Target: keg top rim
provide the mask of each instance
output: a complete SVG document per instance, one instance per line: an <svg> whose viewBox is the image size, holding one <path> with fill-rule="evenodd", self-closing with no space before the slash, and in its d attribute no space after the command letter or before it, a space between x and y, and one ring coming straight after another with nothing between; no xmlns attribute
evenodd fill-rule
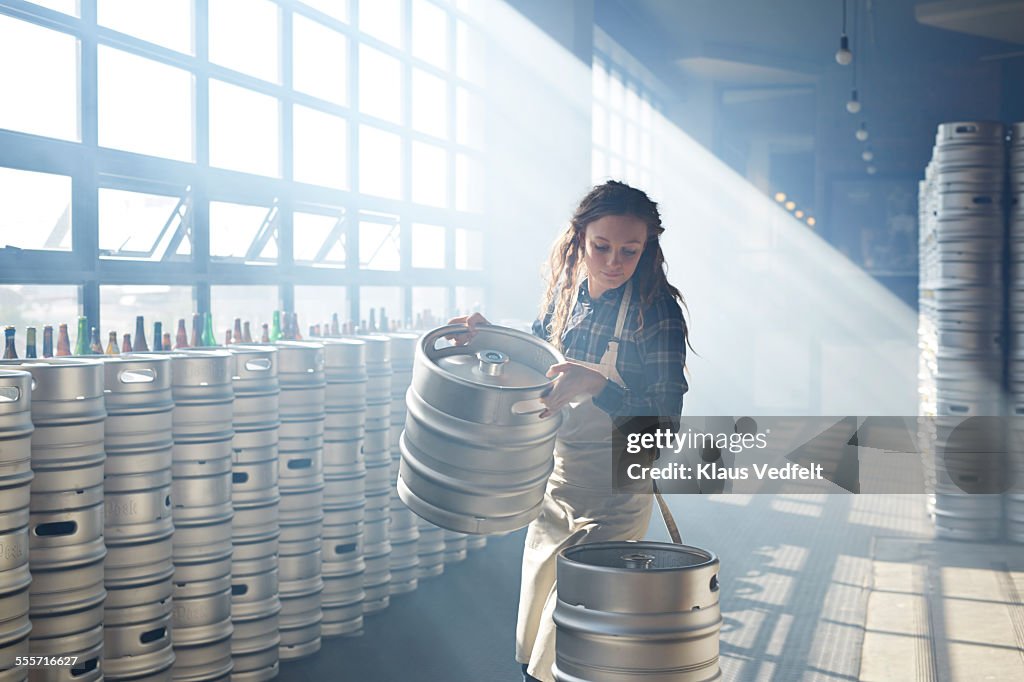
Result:
<svg viewBox="0 0 1024 682"><path fill-rule="evenodd" d="M690 571L718 564L719 560L714 552L693 546L649 541L621 541L619 542L608 542L586 543L565 548L559 554L559 560L586 568L587 570L620 573L624 571L659 573ZM683 565L659 566L658 559L664 557L666 553L673 555L686 555L698 560ZM647 567L626 565L625 556L649 552L652 560ZM608 557L601 557L601 561L588 561L586 554L607 553Z"/></svg>

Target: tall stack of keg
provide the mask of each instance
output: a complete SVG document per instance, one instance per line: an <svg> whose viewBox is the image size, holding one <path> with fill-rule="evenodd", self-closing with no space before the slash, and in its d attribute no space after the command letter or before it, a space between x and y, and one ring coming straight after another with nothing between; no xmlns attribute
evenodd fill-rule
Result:
<svg viewBox="0 0 1024 682"><path fill-rule="evenodd" d="M965 494L982 473L985 461L970 451L944 447L957 424L965 417L1002 415L1003 370L1003 250L1005 229L1004 196L1005 141L1003 124L992 122L956 122L940 124L923 198L929 214L922 228L921 274L922 350L925 355L924 382L934 381L934 396L922 391L926 414L934 397L934 433L924 434L934 446L929 456L934 465L935 489L934 517L937 537L976 540L994 539L1000 534L1001 502L997 495Z"/></svg>
<svg viewBox="0 0 1024 682"><path fill-rule="evenodd" d="M107 552L104 542L104 424L105 418L103 365L98 360L68 359L28 360L23 364L5 363L8 367L23 369L32 375L31 416L35 429L31 439L31 461L32 473L29 524L29 569L33 578L29 589L29 615L32 625L29 647L32 656L77 656L78 679L93 680L102 678L103 621L106 592L104 584L104 560ZM52 673L37 669L31 672L32 679L53 679Z"/></svg>
<svg viewBox="0 0 1024 682"><path fill-rule="evenodd" d="M363 551L365 564L363 613L373 613L387 608L389 604L390 564L391 545L388 526L390 521L391 454L389 449L392 370L390 356L390 338L384 335L369 335L358 337L365 342L365 360L368 379L366 393L367 401L363 452L366 471L365 487L366 503L364 520Z"/></svg>
<svg viewBox="0 0 1024 682"><path fill-rule="evenodd" d="M171 642L172 575L172 536L174 531L171 500L172 464L172 373L170 357L104 357L105 419L105 539L107 550L105 577L107 596L104 617L104 676L111 680L140 679L167 673L175 659Z"/></svg>
<svg viewBox="0 0 1024 682"><path fill-rule="evenodd" d="M359 635L363 627L364 576L366 567L363 555L363 535L365 507L366 470L362 451L366 410L367 379L364 341L349 338L323 340L327 382L325 407L324 478L323 577L324 583L322 636Z"/></svg>
<svg viewBox="0 0 1024 682"><path fill-rule="evenodd" d="M280 385L279 478L280 499L279 588L282 607L279 620L281 639L279 653L282 660L302 658L318 651L321 645L322 595L324 584L321 576L324 484L323 471L326 378L324 368L324 353L322 344L305 342L283 342L278 345L278 377Z"/></svg>
<svg viewBox="0 0 1024 682"><path fill-rule="evenodd" d="M279 503L278 472L279 388L277 369L277 349L269 346L232 346L232 381L234 396L232 455L233 546L231 615L234 633L230 644L234 665L231 679L249 682L264 682L277 676L280 645L278 579Z"/></svg>
<svg viewBox="0 0 1024 682"><path fill-rule="evenodd" d="M1012 209L1009 217L1010 265L1011 271L1009 297L1010 309L1009 316L1012 342L1010 350L1009 377L1012 399L1011 414L1015 447L1013 460L1016 488L1005 496L1005 516L1007 537L1012 541L1024 544L1024 493L1020 490L1024 482L1024 465L1020 444L1024 442L1024 344L1020 341L1024 334L1024 121L1012 125L1008 177Z"/></svg>
<svg viewBox="0 0 1024 682"><path fill-rule="evenodd" d="M209 350L172 353L173 429L172 498L174 523L173 550L174 574L172 633L175 659L171 677L176 680L200 680L225 678L232 671L231 638L233 630L231 619L232 521L232 463L233 411L232 356L227 351Z"/></svg>
<svg viewBox="0 0 1024 682"><path fill-rule="evenodd" d="M28 536L30 487L33 476L31 468L31 437L33 429L31 418L31 393L32 377L27 372L0 368L0 546L3 550L0 554L0 670L9 671L1 674L13 682L27 679L27 666L15 666L16 657L29 655L29 589L31 578L29 571L29 540Z"/></svg>
<svg viewBox="0 0 1024 682"><path fill-rule="evenodd" d="M418 335L410 333L393 333L388 335L391 340L391 359L392 371L389 445L391 454L389 515L390 519L389 537L391 545L389 564L391 576L389 593L393 595L412 591L417 588L419 563L418 544L420 533L417 521L418 517L404 504L398 495L396 486L401 458L400 438L406 419L405 395L411 383Z"/></svg>

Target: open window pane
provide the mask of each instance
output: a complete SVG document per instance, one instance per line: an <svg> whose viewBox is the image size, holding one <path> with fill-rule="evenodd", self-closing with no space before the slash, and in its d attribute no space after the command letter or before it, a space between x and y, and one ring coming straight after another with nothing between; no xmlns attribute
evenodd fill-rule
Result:
<svg viewBox="0 0 1024 682"><path fill-rule="evenodd" d="M279 292L278 287L263 285L220 285L211 287L211 310L213 315L215 335L219 343L223 343L226 330L232 328L234 319L238 317L244 322L248 321L254 341L259 342L262 332L262 324L271 324L273 311L280 308Z"/></svg>
<svg viewBox="0 0 1024 682"><path fill-rule="evenodd" d="M462 270L483 270L483 235L479 230L456 229L455 234L455 252L456 268Z"/></svg>
<svg viewBox="0 0 1024 682"><path fill-rule="evenodd" d="M428 0L412 0L412 55L442 69L447 68L448 62L448 17L446 12L440 7Z"/></svg>
<svg viewBox="0 0 1024 682"><path fill-rule="evenodd" d="M365 286L359 288L360 296L360 324L363 329L368 329L371 308L373 312L374 323L380 323L381 308L389 321L402 320L404 315L402 297L402 288L395 286Z"/></svg>
<svg viewBox="0 0 1024 682"><path fill-rule="evenodd" d="M138 0L99 0L97 6L97 22L103 26L182 53L193 54L193 7L192 0L165 0L142 2Z"/></svg>
<svg viewBox="0 0 1024 682"><path fill-rule="evenodd" d="M279 7L268 0L209 0L209 58L211 62L277 84L280 80L280 46Z"/></svg>
<svg viewBox="0 0 1024 682"><path fill-rule="evenodd" d="M293 213L293 248L295 264L322 267L345 268L347 262L345 213L339 210L336 215L324 215L297 211Z"/></svg>
<svg viewBox="0 0 1024 682"><path fill-rule="evenodd" d="M359 230L359 259L361 268L371 270L383 270L396 271L400 269L400 227L397 217L393 216L364 214L360 219Z"/></svg>
<svg viewBox="0 0 1024 682"><path fill-rule="evenodd" d="M347 103L347 40L344 35L300 14L293 14L293 87L297 91L341 105Z"/></svg>
<svg viewBox="0 0 1024 682"><path fill-rule="evenodd" d="M364 113L396 124L401 123L401 64L398 59L366 45L360 45L359 54L359 109Z"/></svg>
<svg viewBox="0 0 1024 682"><path fill-rule="evenodd" d="M347 122L342 118L296 104L293 110L293 134L294 156L293 176L296 181L340 189L348 189L347 170L348 159L347 148Z"/></svg>
<svg viewBox="0 0 1024 682"><path fill-rule="evenodd" d="M220 81L211 79L209 83L210 103L210 164L217 167L279 178L280 172L280 143L279 139L280 115L278 99Z"/></svg>
<svg viewBox="0 0 1024 682"><path fill-rule="evenodd" d="M445 265L445 228L441 226L415 223L412 226L412 244L411 265L415 268L428 268L443 269Z"/></svg>
<svg viewBox="0 0 1024 682"><path fill-rule="evenodd" d="M294 293L295 308L303 335L307 334L311 325L320 325L322 335L324 325L330 326L332 315L338 314L339 328L348 320L350 308L347 288L342 286L294 286Z"/></svg>
<svg viewBox="0 0 1024 682"><path fill-rule="evenodd" d="M413 68L412 73L412 125L414 129L432 136L443 139L447 138L447 127L448 123L447 108L447 86L444 80L422 70Z"/></svg>
<svg viewBox="0 0 1024 682"><path fill-rule="evenodd" d="M412 298L413 326L417 329L430 329L446 324L451 317L448 313L448 289L444 287L413 287L411 293Z"/></svg>
<svg viewBox="0 0 1024 682"><path fill-rule="evenodd" d="M447 152L442 148L419 142L412 142L412 200L417 203L444 208L447 204L448 178Z"/></svg>
<svg viewBox="0 0 1024 682"><path fill-rule="evenodd" d="M361 31L395 47L401 47L401 0L362 0L359 4L359 27Z"/></svg>
<svg viewBox="0 0 1024 682"><path fill-rule="evenodd" d="M401 199L401 140L399 136L370 126L362 125L359 132L359 192L392 199Z"/></svg>
<svg viewBox="0 0 1024 682"><path fill-rule="evenodd" d="M0 91L2 98L0 109L0 128L74 141L80 140L79 124L78 67L79 43L74 36L45 28L0 14Z"/></svg>
<svg viewBox="0 0 1024 682"><path fill-rule="evenodd" d="M99 192L99 245L102 257L150 261L187 260L191 252L191 204L185 196L168 196L101 188Z"/></svg>
<svg viewBox="0 0 1024 682"><path fill-rule="evenodd" d="M55 336L60 323L67 323L72 331L78 315L78 287L71 285L0 285L0 317L6 325L14 325L17 329L17 349L20 356L24 357L25 326L33 326L37 327L37 353L41 355L43 327L47 324L53 325Z"/></svg>
<svg viewBox="0 0 1024 682"><path fill-rule="evenodd" d="M100 44L98 51L98 139L101 146L166 158L190 162L194 160L193 130L193 75L187 71Z"/></svg>
<svg viewBox="0 0 1024 682"><path fill-rule="evenodd" d="M147 346L153 348L153 322L160 321L164 331L169 332L173 341L179 319L186 319L186 329L191 333L191 319L194 308L192 288L188 286L150 285L102 285L100 289L101 342L106 348L109 332L115 331L120 345L125 333L134 334L136 316L141 315L145 318Z"/></svg>
<svg viewBox="0 0 1024 682"><path fill-rule="evenodd" d="M279 213L277 206L270 207L211 201L209 207L210 239L210 253L212 257L225 259L240 260L254 264L272 262L277 259L277 220Z"/></svg>
<svg viewBox="0 0 1024 682"><path fill-rule="evenodd" d="M0 205L3 209L0 213L0 247L11 246L26 249L69 251L72 245L71 232L72 221L71 206L72 180L67 176L19 170L8 168L0 168Z"/></svg>

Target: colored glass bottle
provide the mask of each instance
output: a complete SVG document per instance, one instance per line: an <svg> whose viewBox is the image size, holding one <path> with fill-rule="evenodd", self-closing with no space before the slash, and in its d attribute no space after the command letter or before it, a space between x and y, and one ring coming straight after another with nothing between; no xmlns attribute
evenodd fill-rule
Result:
<svg viewBox="0 0 1024 682"><path fill-rule="evenodd" d="M271 326L269 334L269 342L276 343L282 339L281 315L281 311L275 310L273 313Z"/></svg>
<svg viewBox="0 0 1024 682"><path fill-rule="evenodd" d="M270 343L269 326L267 323L262 323L262 330L261 343Z"/></svg>
<svg viewBox="0 0 1024 682"><path fill-rule="evenodd" d="M68 332L68 328L66 323L59 324L59 327L56 354L57 357L71 356L71 349L70 340Z"/></svg>
<svg viewBox="0 0 1024 682"><path fill-rule="evenodd" d="M89 352L93 355L100 355L105 354L99 338L99 333L96 327L92 327L90 330L90 347Z"/></svg>
<svg viewBox="0 0 1024 682"><path fill-rule="evenodd" d="M4 330L5 340L5 349L3 355L3 359L16 359L19 357L16 350L15 341L16 328L13 326L6 326Z"/></svg>
<svg viewBox="0 0 1024 682"><path fill-rule="evenodd" d="M37 347L36 328L32 326L26 328L26 347L25 358L37 358Z"/></svg>
<svg viewBox="0 0 1024 682"><path fill-rule="evenodd" d="M204 324L202 338L202 345L205 347L210 347L217 346L217 340L214 331L212 314L208 312L203 314Z"/></svg>
<svg viewBox="0 0 1024 682"><path fill-rule="evenodd" d="M193 313L191 337L189 344L190 347L197 348L202 345L202 336L203 332L202 319L201 313Z"/></svg>
<svg viewBox="0 0 1024 682"><path fill-rule="evenodd" d="M123 340L121 350L122 354L127 354L132 352L131 334L125 333L123 336Z"/></svg>
<svg viewBox="0 0 1024 682"><path fill-rule="evenodd" d="M253 341L251 334L250 323L249 321L245 321L243 325L242 342L245 343L252 343Z"/></svg>
<svg viewBox="0 0 1024 682"><path fill-rule="evenodd" d="M242 320L237 317L234 320L233 328L228 343L233 343L237 344L243 342Z"/></svg>
<svg viewBox="0 0 1024 682"><path fill-rule="evenodd" d="M78 319L76 343L74 349L74 355L79 356L89 355L88 328L88 319L81 315Z"/></svg>
<svg viewBox="0 0 1024 682"><path fill-rule="evenodd" d="M160 351L165 350L163 342L162 322L156 321L153 326L153 351Z"/></svg>
<svg viewBox="0 0 1024 682"><path fill-rule="evenodd" d="M53 329L52 325L45 325L43 332L43 339L42 358L48 358L53 357Z"/></svg>
<svg viewBox="0 0 1024 682"><path fill-rule="evenodd" d="M172 350L172 343L171 336L169 332L163 332L163 336L162 340L163 350Z"/></svg>
<svg viewBox="0 0 1024 682"><path fill-rule="evenodd" d="M339 318L336 312L332 314L331 323L330 330L331 328L331 334L333 337L337 337L341 335L341 331L339 323Z"/></svg>
<svg viewBox="0 0 1024 682"><path fill-rule="evenodd" d="M117 335L116 331L110 331L108 337L108 343L105 350L105 354L111 356L119 354L118 347L117 339Z"/></svg>
<svg viewBox="0 0 1024 682"><path fill-rule="evenodd" d="M175 348L189 348L188 337L186 327L186 323L184 318L179 318L176 334Z"/></svg>
<svg viewBox="0 0 1024 682"><path fill-rule="evenodd" d="M149 351L147 340L145 334L145 330L144 317L140 315L136 317L135 332L132 348L133 352L145 352Z"/></svg>

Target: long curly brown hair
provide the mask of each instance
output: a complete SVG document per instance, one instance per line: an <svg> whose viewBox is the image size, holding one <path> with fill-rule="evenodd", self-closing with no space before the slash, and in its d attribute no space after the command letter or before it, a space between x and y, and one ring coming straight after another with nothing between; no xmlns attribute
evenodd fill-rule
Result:
<svg viewBox="0 0 1024 682"><path fill-rule="evenodd" d="M543 272L546 282L546 289L541 308L541 319L550 312L551 316L547 328L548 340L560 350L564 350L562 340L585 269L583 257L585 230L590 223L606 216L630 216L641 220L647 225L647 240L632 278L634 294L640 297L640 327L644 324L642 311L648 307L661 292L668 291L688 311L684 298L678 289L667 281L665 261L659 238L664 231L657 203L650 199L645 192L618 181L611 180L593 188L580 202L566 230L555 242ZM688 327L685 329L686 343L690 347Z"/></svg>

